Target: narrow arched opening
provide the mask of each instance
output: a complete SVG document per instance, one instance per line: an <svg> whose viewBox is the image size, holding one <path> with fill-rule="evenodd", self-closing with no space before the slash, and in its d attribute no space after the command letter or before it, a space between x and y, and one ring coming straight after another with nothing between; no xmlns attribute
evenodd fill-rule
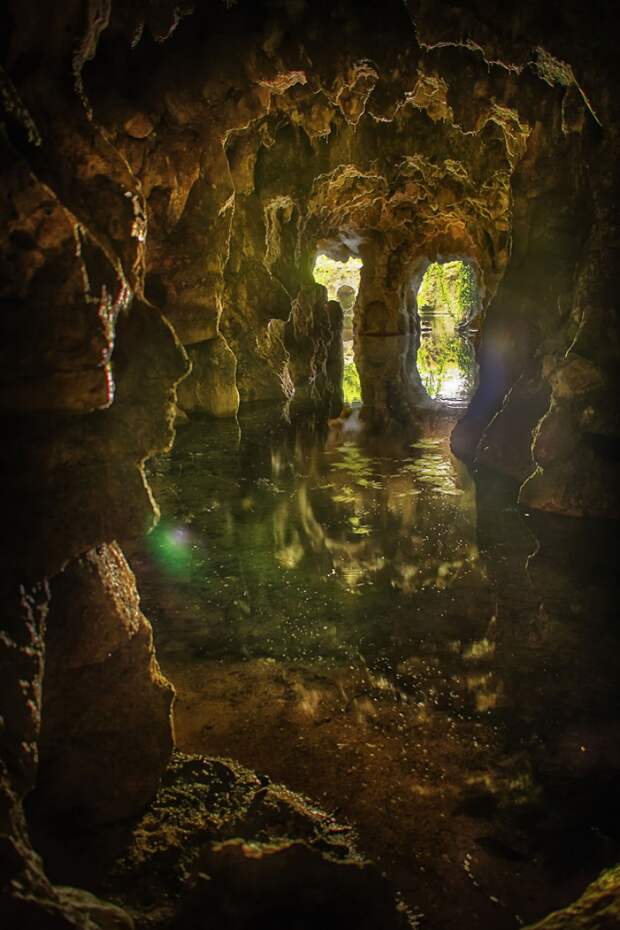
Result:
<svg viewBox="0 0 620 930"><path fill-rule="evenodd" d="M461 259L445 261L438 260L429 264L422 278L417 293L417 309L419 324L419 343L416 362L422 385L430 398L445 407L458 411L467 407L476 388L478 373L475 348L475 322L481 304L476 272L472 264Z"/></svg>
<svg viewBox="0 0 620 930"><path fill-rule="evenodd" d="M343 314L342 327L342 347L343 363L342 388L344 403L350 406L361 404L361 388L359 372L355 360L353 336L354 320L354 309L359 288L362 265L362 259L352 255L343 260L334 259L325 253L318 253L313 268L313 275L316 282L326 287L328 299L339 302Z"/></svg>

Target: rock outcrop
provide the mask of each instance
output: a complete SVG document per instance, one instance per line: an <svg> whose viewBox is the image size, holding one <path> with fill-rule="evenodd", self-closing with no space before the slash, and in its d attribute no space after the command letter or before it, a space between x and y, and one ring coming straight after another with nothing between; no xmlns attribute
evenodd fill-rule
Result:
<svg viewBox="0 0 620 930"><path fill-rule="evenodd" d="M132 926L117 910L51 886L30 846L21 800L33 791L38 776L50 579L93 548L149 530L158 514L143 474L143 460L172 443L176 383L187 371L187 359L169 323L144 297L145 200L127 163L92 120L84 98L80 75L84 61L93 54L105 20L87 7L39 10L11 5L3 11L2 126L0 144L3 175L2 341L3 345L2 409L7 439L1 455L2 480L9 507L0 585L4 608L0 649L2 671L0 745L2 761L0 801L1 867L0 919L5 926L93 928L106 925ZM156 693L160 694L161 724L150 731L152 770L145 779L141 758L126 759L125 775L143 782L139 788L119 781L115 813L135 811L154 793L171 748L169 687L156 679L147 620L134 638L116 614L121 596L127 595L127 611L135 610L131 582L114 592L114 585L86 585L69 569L77 585L68 598L67 616L89 651L105 647L83 613L72 615L73 594L91 599L90 616L108 612L118 636L118 655L125 655L125 679L114 686L132 693L138 730L148 718L141 713ZM73 763L96 758L97 776L79 786L94 808L97 779L100 786L116 756L117 745L97 746L97 727L83 726L84 754ZM60 727L61 782L69 755L68 720L105 714L104 690L91 689L83 677L79 701ZM65 664L72 642L63 638L58 670L67 688L77 683ZM122 556L116 550L117 581L122 573Z"/></svg>
<svg viewBox="0 0 620 930"><path fill-rule="evenodd" d="M411 930L410 914L387 879L357 852L355 832L302 797L230 761L175 753L151 808L130 824L108 829L106 836L107 855L101 856L96 871L76 860L69 868L82 875L98 894L113 894L140 926L186 930L210 926L213 921L226 930L240 930L254 924L259 926L336 927L350 925L370 930ZM113 859L117 849L124 851L122 857Z"/></svg>
<svg viewBox="0 0 620 930"><path fill-rule="evenodd" d="M239 393L236 382L236 358L228 346L223 336L218 334L213 339L193 345L188 348L188 353L192 366L191 374L180 384L177 395L179 405L187 412L199 411L215 417L232 417L236 415L239 405Z"/></svg>
<svg viewBox="0 0 620 930"><path fill-rule="evenodd" d="M173 689L160 672L154 657L151 626L140 611L135 579L117 543L105 544L70 562L51 582L51 602L47 622L45 673L43 683L42 727L39 738L39 773L35 800L46 818L72 817L80 823L94 824L122 819L141 809L153 796L172 752L173 739L171 713Z"/></svg>
<svg viewBox="0 0 620 930"><path fill-rule="evenodd" d="M601 930L612 929L620 924L620 880L617 867L604 873L586 889L583 895L575 902L562 910L554 912L544 919L531 926L528 930Z"/></svg>

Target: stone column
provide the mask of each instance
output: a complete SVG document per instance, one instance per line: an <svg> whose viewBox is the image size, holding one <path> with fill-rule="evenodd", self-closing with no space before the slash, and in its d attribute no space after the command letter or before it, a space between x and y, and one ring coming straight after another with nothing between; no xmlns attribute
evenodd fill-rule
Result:
<svg viewBox="0 0 620 930"><path fill-rule="evenodd" d="M384 240L369 240L360 249L363 265L361 272L360 287L354 313L354 339L355 357L360 376L363 403L362 418L378 425L392 421L410 421L419 409L429 404L429 399L422 386L416 366L418 338L414 291L411 283L410 264L404 255L391 249Z"/></svg>

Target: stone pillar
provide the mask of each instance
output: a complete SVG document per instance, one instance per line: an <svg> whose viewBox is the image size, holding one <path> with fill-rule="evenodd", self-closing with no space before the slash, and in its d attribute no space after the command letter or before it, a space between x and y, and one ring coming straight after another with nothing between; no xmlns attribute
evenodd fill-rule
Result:
<svg viewBox="0 0 620 930"><path fill-rule="evenodd" d="M335 301L327 301L324 287L313 283L301 287L293 303L291 318L285 327L285 346L290 354L289 369L295 389L294 405L300 409L308 407L325 409L333 417L341 412L343 402L342 387L342 359L343 355L342 340L343 315L340 305Z"/></svg>
<svg viewBox="0 0 620 930"><path fill-rule="evenodd" d="M410 279L409 264L401 254L390 250L385 242L370 240L359 249L364 264L361 271L360 287L354 313L354 343L356 364L360 375L363 405L362 419L377 423L412 420L419 409L429 404L429 399L422 386L416 366L417 340L417 321L415 311L415 299Z"/></svg>

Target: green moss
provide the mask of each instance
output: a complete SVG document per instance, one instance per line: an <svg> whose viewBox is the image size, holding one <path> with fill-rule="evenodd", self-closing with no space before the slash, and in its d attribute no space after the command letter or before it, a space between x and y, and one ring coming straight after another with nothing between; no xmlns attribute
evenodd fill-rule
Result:
<svg viewBox="0 0 620 930"><path fill-rule="evenodd" d="M419 309L427 308L437 311L448 312L457 323L465 319L470 315L476 301L477 291L475 274L471 265L461 261L442 263L432 262L428 267L418 291L417 300Z"/></svg>
<svg viewBox="0 0 620 930"><path fill-rule="evenodd" d="M354 362L345 363L344 369L343 386L344 402L347 404L361 402L361 387L359 374L356 366Z"/></svg>

